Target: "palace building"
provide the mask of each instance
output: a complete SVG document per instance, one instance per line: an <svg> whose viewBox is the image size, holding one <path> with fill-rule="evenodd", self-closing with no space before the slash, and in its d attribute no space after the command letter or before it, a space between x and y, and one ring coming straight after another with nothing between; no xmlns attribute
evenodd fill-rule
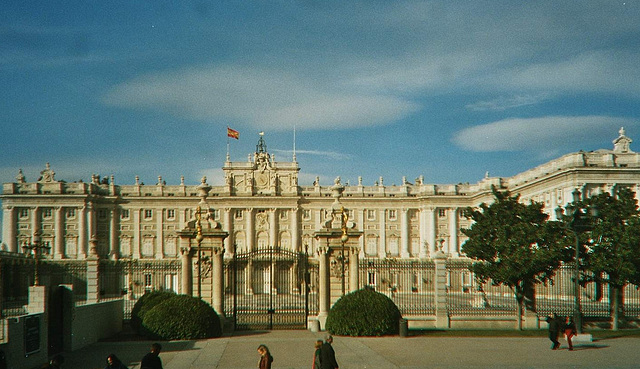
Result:
<svg viewBox="0 0 640 369"><path fill-rule="evenodd" d="M320 241L314 235L331 216L332 186L321 186L318 179L310 186L298 185L300 167L294 157L292 161L274 161L261 135L256 150L246 162L231 162L228 157L223 165L225 184L221 186L208 186L205 179L198 185L186 185L183 177L179 185L166 185L161 176L154 185L142 184L138 178L130 185L115 184L114 176L102 179L93 174L91 181L70 183L57 180L49 163L36 181L27 181L21 170L14 183L3 183L2 202L3 210L2 251L20 253L37 231L41 242L51 248L47 257L54 259L86 259L93 251L101 258L166 259L179 258L181 244L178 232L194 219L200 186L210 187L207 198L209 216L229 235L224 239L225 258L232 258L235 253L276 246L282 249L313 254ZM470 226L462 214L463 209L492 201L491 186L520 194L522 200L543 202L553 219L555 208L572 201L572 192L577 189L585 196L602 191L611 191L617 186L631 187L635 192L640 182L640 155L630 150L630 141L622 128L611 149L571 153L509 178L487 176L475 184L428 184L421 176L412 183L403 178L401 185L386 186L382 177L373 187L361 184L343 186L338 177L334 182L344 187L340 200L361 236L358 241L359 258L429 259L440 249L453 258L461 256L461 246L465 240L459 229Z"/></svg>

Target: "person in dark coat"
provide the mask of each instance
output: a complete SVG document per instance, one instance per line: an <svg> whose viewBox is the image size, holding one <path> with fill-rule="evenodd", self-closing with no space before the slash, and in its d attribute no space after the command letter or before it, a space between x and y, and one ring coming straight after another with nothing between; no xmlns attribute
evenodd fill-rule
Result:
<svg viewBox="0 0 640 369"><path fill-rule="evenodd" d="M151 351L144 356L141 362L140 369L163 369L162 362L159 356L159 354L162 348L159 343L153 343L151 346Z"/></svg>
<svg viewBox="0 0 640 369"><path fill-rule="evenodd" d="M107 364L104 369L128 369L115 354L109 354L106 360Z"/></svg>
<svg viewBox="0 0 640 369"><path fill-rule="evenodd" d="M559 348L560 344L558 340L559 332L560 334L562 322L561 323L560 318L555 312L553 316L545 318L547 323L548 323L549 337L552 343L551 349L556 350Z"/></svg>
<svg viewBox="0 0 640 369"><path fill-rule="evenodd" d="M273 362L273 358L271 355L269 350L266 345L260 344L257 350L260 355L259 368L260 369L271 369L271 363Z"/></svg>
<svg viewBox="0 0 640 369"><path fill-rule="evenodd" d="M338 364L335 357L335 352L332 346L333 338L331 335L327 335L323 344L321 348L320 355L320 359L321 369L338 369Z"/></svg>

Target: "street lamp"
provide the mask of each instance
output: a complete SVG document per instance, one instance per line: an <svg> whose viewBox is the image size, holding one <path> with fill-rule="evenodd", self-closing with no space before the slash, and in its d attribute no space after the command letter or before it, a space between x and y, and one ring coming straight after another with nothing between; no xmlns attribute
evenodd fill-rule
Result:
<svg viewBox="0 0 640 369"><path fill-rule="evenodd" d="M40 250L48 250L52 247L41 243L41 235L40 231L36 231L33 235L31 243L25 242L22 247L25 251L25 253L32 252L34 257L35 262L34 273L34 286L39 285L39 272L38 274L39 264Z"/></svg>
<svg viewBox="0 0 640 369"><path fill-rule="evenodd" d="M579 190L575 189L572 193L573 197L573 205L565 207L567 213L566 216L563 208L559 207L555 209L557 219L562 219L563 216L570 217L570 221L565 228L573 233L575 241L575 250L574 289L574 322L579 335L583 331L581 306L580 291L580 241L579 236L581 232L587 230L589 226L585 221L589 216L596 217L598 213L596 207L578 206L581 194Z"/></svg>
<svg viewBox="0 0 640 369"><path fill-rule="evenodd" d="M348 215L343 206L340 208L341 214L341 226L342 234L340 239L341 241L341 258L342 258L341 262L342 296L346 295L345 294L345 244L348 240L349 237L347 233L347 229Z"/></svg>

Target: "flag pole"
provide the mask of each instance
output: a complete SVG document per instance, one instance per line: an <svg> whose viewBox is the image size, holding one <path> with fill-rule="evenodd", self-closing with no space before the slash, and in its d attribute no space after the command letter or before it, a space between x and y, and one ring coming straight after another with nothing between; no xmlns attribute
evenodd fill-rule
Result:
<svg viewBox="0 0 640 369"><path fill-rule="evenodd" d="M230 138L228 133L229 129L229 126L227 126L227 146L226 161L229 162L230 160L230 149L229 151L230 145Z"/></svg>

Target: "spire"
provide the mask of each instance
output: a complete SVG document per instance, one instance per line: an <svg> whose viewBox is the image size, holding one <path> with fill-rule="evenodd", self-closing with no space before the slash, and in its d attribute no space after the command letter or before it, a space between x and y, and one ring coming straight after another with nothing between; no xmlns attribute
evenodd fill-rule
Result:
<svg viewBox="0 0 640 369"><path fill-rule="evenodd" d="M260 132L259 135L260 137L258 143L256 147L256 153L266 153L267 151L266 143L265 143L263 138L264 134L264 132Z"/></svg>

